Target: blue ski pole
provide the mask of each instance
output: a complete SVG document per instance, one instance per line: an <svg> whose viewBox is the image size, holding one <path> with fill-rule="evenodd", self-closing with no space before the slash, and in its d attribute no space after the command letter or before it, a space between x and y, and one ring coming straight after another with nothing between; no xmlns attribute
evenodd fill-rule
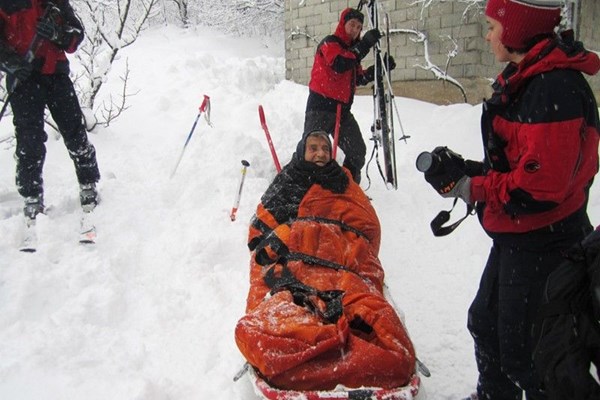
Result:
<svg viewBox="0 0 600 400"><path fill-rule="evenodd" d="M210 120L210 100L209 96L205 95L203 101L199 108L199 111L196 117L192 127L187 137L182 150L173 170L170 176L172 179L184 154L186 148L192 136L197 124L200 117L205 112L205 118L210 127L211 125Z"/></svg>

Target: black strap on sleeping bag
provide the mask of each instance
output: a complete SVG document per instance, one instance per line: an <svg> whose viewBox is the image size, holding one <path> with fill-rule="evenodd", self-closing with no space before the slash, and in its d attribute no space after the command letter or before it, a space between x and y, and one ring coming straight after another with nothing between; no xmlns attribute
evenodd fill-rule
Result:
<svg viewBox="0 0 600 400"><path fill-rule="evenodd" d="M265 274L264 279L265 283L271 288L271 295L281 291L286 290L292 294L295 304L307 308L325 321L330 323L335 324L341 316L343 311L342 299L345 291L337 290L320 291L315 288L305 284L295 277L285 264L283 265L279 276L275 276L275 266L271 267ZM323 311L318 306L315 301L315 296L325 303L325 310Z"/></svg>
<svg viewBox="0 0 600 400"><path fill-rule="evenodd" d="M332 269L338 271L340 270L353 273L360 276L358 273L343 265L317 257L302 253L295 252L291 252L285 257L287 261L301 261L308 265L319 266Z"/></svg>
<svg viewBox="0 0 600 400"><path fill-rule="evenodd" d="M358 236L363 238L370 242L366 234L359 230L353 227L338 220L321 217L308 216L306 217L300 217L296 218L296 221L304 221L302 220L310 221L314 221L319 223L330 224L338 226L345 231L349 231L354 233Z"/></svg>

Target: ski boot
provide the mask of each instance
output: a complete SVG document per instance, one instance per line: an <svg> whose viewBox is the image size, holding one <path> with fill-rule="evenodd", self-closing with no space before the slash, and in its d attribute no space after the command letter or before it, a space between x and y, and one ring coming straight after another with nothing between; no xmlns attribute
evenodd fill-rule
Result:
<svg viewBox="0 0 600 400"><path fill-rule="evenodd" d="M43 193L36 196L29 196L24 198L24 203L25 205L23 210L25 219L25 228L21 244L19 250L23 252L27 252L31 253L36 251L37 240L36 225L36 218L38 214L44 212L43 197Z"/></svg>
<svg viewBox="0 0 600 400"><path fill-rule="evenodd" d="M24 207L23 211L25 216L27 220L35 220L37 214L45 212L44 211L43 198L43 194L40 194L36 196L29 196L24 198Z"/></svg>
<svg viewBox="0 0 600 400"><path fill-rule="evenodd" d="M44 197L41 193L38 195L25 197L25 207L23 207L23 214L25 217L25 229L19 250L28 253L34 253L37 245L37 235L35 225L35 219L39 213L44 213Z"/></svg>
<svg viewBox="0 0 600 400"><path fill-rule="evenodd" d="M85 184L80 184L80 203L82 208L85 213L88 213L94 210L94 209L98 203L98 195L95 183L87 183Z"/></svg>
<svg viewBox="0 0 600 400"><path fill-rule="evenodd" d="M83 213L80 222L80 243L87 244L94 244L96 240L96 228L95 228L93 211L98 203L98 195L95 183L88 183L86 184L80 184L80 201Z"/></svg>

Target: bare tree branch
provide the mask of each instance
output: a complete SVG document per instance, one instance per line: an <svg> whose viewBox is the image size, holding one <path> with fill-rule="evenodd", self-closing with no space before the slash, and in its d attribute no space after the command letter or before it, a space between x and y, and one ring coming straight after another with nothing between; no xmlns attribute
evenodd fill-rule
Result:
<svg viewBox="0 0 600 400"><path fill-rule="evenodd" d="M128 61L126 59L126 68L124 76L120 77L120 78L123 83L119 102L114 101L112 94L109 97L110 102L103 102L101 114L103 119L96 122L94 126L90 130L98 124L102 124L104 127L108 127L112 121L118 117L130 107L127 104L127 98L135 95L140 92L128 93L127 87L130 71Z"/></svg>
<svg viewBox="0 0 600 400"><path fill-rule="evenodd" d="M453 1L457 1L460 3L466 3L467 5L463 13L463 19L468 19L468 15L472 10L476 10L478 12L483 8L483 4L485 0L451 0ZM447 0L415 0L408 5L414 6L413 5L421 4L421 14L420 19L423 19L425 10L433 4L438 3L450 2Z"/></svg>
<svg viewBox="0 0 600 400"><path fill-rule="evenodd" d="M141 33L159 0L80 0L81 13L86 27L87 34L84 42L76 56L83 68L84 76L78 82L83 104L88 108L101 115L100 122L94 122L93 127L100 123L106 126L128 108L124 102L130 96L127 92L127 81L129 74L129 67L126 62L125 78L120 78L123 82L123 90L120 104L116 103L111 93L108 102L104 101L101 107L97 108L95 103L104 83L120 50L129 46L137 40Z"/></svg>
<svg viewBox="0 0 600 400"><path fill-rule="evenodd" d="M302 36L306 37L314 42L318 44L320 42L319 41L316 37L309 34L305 31L301 30L297 25L295 28L291 30L290 35L287 37L293 40L298 36Z"/></svg>
<svg viewBox="0 0 600 400"><path fill-rule="evenodd" d="M436 65L430 60L429 49L429 44L427 36L424 32L410 29L391 29L389 34L409 34L415 37L410 39L417 43L422 43L424 48L424 53L425 65L414 65L416 67L432 72L437 79L447 82L457 87L461 91L464 101L467 102L467 97L465 89L458 81L447 74L447 70L443 70ZM454 40L454 49L449 52L447 56L446 69L447 69L451 61L451 59L457 55L458 46Z"/></svg>

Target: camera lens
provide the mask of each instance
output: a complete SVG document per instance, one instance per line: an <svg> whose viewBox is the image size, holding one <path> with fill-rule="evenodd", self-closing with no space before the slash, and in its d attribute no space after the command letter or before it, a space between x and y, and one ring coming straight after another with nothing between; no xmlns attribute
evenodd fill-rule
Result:
<svg viewBox="0 0 600 400"><path fill-rule="evenodd" d="M429 171L432 167L434 163L434 159L433 155L429 152L423 152L417 157L416 162L416 167L419 171L424 173Z"/></svg>

